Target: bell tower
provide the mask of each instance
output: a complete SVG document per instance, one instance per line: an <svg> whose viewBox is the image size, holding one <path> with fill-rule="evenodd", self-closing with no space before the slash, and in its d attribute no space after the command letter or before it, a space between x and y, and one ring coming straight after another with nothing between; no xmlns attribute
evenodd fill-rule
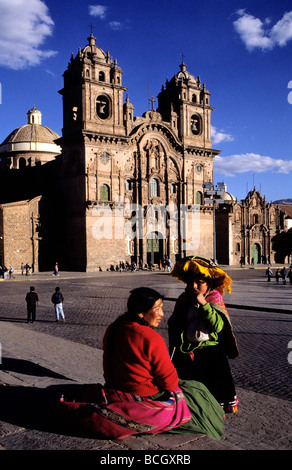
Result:
<svg viewBox="0 0 292 470"><path fill-rule="evenodd" d="M64 73L64 88L59 92L63 97L63 139L72 135L76 137L76 133L87 132L109 134L125 135L125 129L123 121L123 94L126 88L122 86L122 70L110 56L108 50L106 53L95 44L96 39L92 33L88 39L88 44L81 51L80 47L75 59L72 54L67 70Z"/></svg>
<svg viewBox="0 0 292 470"><path fill-rule="evenodd" d="M210 94L206 88L205 84L201 84L200 77L196 78L188 72L186 64L183 61L180 66L180 70L170 81L166 80L166 85L162 89L158 96L159 103L158 112L163 116L163 120L171 123L172 127L176 125L178 136L185 146L190 146L206 148L212 148L211 135L211 112L213 109L210 105ZM174 114L177 118L177 122L172 118Z"/></svg>

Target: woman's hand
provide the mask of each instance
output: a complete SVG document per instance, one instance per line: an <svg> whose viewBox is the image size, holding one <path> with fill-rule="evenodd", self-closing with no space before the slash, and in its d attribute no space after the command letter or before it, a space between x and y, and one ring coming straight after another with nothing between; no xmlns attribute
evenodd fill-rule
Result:
<svg viewBox="0 0 292 470"><path fill-rule="evenodd" d="M202 305L206 305L207 302L205 298L204 294L203 294L200 292L199 292L196 297L197 302L201 305L204 306Z"/></svg>
<svg viewBox="0 0 292 470"><path fill-rule="evenodd" d="M197 302L201 305L205 305L207 302L205 298L205 296L209 290L209 286L207 282L203 279L192 279L191 281L187 283L186 291L188 295L192 302L196 303Z"/></svg>

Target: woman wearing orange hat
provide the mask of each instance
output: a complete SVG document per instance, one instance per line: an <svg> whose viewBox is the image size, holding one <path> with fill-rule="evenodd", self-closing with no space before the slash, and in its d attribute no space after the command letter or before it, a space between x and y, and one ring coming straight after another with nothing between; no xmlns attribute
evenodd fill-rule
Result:
<svg viewBox="0 0 292 470"><path fill-rule="evenodd" d="M187 285L185 291L178 299L174 311L168 322L170 352L173 357L173 362L178 372L179 378L183 380L197 380L205 385L224 409L226 413L236 413L238 401L228 359L237 357L239 353L228 314L222 296L226 291L230 293L232 280L223 270L213 263L203 258L197 257L190 257L177 262L171 275Z"/></svg>

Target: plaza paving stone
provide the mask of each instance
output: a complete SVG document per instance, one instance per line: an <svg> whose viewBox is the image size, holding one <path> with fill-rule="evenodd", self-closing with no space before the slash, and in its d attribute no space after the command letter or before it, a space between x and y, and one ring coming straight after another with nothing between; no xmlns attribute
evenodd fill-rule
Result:
<svg viewBox="0 0 292 470"><path fill-rule="evenodd" d="M225 267L234 281L231 295L226 295L224 299L228 307L241 354L237 360L230 361L239 397L239 413L226 418L224 435L219 442L202 435L175 435L137 436L118 441L88 439L63 433L52 425L49 414L52 396L59 397L65 387L87 383L103 382L102 365L102 340L106 327L125 310L130 290L139 285L147 285L155 288L165 296L164 307L165 318L158 330L167 342L167 320L173 309L174 301L184 288L182 284L161 272L141 272L61 273L57 279L50 273L39 273L29 277L17 275L15 280L0 281L1 307L0 318L2 358L0 369L0 449L9 451L22 450L62 450L99 451L98 455L115 450L126 453L132 451L189 452L199 450L291 450L292 446L292 364L288 363L289 343L292 339L292 286L266 282L265 268L241 269ZM37 310L37 322L27 325L24 297L32 283L40 297L40 304ZM56 323L50 297L58 284L65 295L64 309L66 316L66 323ZM47 399L47 411L43 406Z"/></svg>

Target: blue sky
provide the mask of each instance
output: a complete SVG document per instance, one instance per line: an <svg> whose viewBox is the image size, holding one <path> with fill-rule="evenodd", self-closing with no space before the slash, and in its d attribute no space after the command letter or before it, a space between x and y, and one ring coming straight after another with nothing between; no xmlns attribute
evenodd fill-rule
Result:
<svg viewBox="0 0 292 470"><path fill-rule="evenodd" d="M214 165L214 183L225 181L228 190L240 200L255 186L268 201L292 197L291 181L292 165L292 2L284 0L177 0L106 1L68 0L0 0L0 71L1 93L0 116L0 141L2 142L11 131L27 122L27 111L35 105L43 114L42 123L61 135L62 123L62 99L58 92L63 86L63 75L71 56L86 45L92 23L97 45L111 54L123 71L123 84L135 109L135 115L140 116L149 109L148 96L156 97L165 81L179 71L183 53L188 71L205 83L211 94L211 105L215 108L212 114L213 147L222 150Z"/></svg>

